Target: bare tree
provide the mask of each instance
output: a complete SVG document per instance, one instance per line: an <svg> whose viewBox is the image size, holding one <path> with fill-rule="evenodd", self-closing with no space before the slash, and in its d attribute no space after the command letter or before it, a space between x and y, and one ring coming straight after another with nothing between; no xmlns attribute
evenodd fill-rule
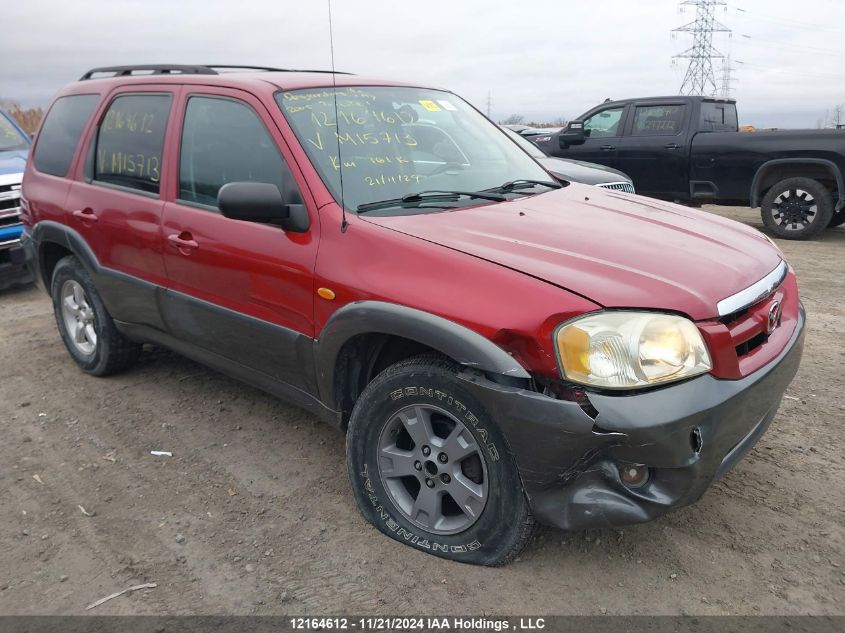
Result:
<svg viewBox="0 0 845 633"><path fill-rule="evenodd" d="M519 114L512 114L501 122L502 124L509 125L521 124L524 120L524 116Z"/></svg>
<svg viewBox="0 0 845 633"><path fill-rule="evenodd" d="M844 124L845 124L845 103L841 103L834 106L830 119L831 126L838 128Z"/></svg>
<svg viewBox="0 0 845 633"><path fill-rule="evenodd" d="M43 116L43 110L39 107L23 108L15 102L3 99L0 99L0 107L6 110L27 134L32 135L35 131Z"/></svg>

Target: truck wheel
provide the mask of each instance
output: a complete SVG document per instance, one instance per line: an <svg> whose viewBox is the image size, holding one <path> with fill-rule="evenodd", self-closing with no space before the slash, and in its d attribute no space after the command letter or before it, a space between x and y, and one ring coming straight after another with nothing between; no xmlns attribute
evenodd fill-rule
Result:
<svg viewBox="0 0 845 633"><path fill-rule="evenodd" d="M88 373L97 376L110 375L128 368L139 358L141 346L128 340L118 332L99 295L87 271L76 257L68 256L59 261L54 271L51 286L51 293L57 325L66 348L79 367Z"/></svg>
<svg viewBox="0 0 845 633"><path fill-rule="evenodd" d="M828 226L833 215L833 197L825 186L811 178L797 177L783 180L772 187L765 196L761 205L762 220L767 229L777 237L800 240L812 239Z"/></svg>
<svg viewBox="0 0 845 633"><path fill-rule="evenodd" d="M505 564L515 557L529 541L535 526L515 463L502 435L479 402L462 385L451 362L436 356L420 356L396 364L383 371L367 386L353 409L347 436L347 460L350 479L360 511L366 519L387 536L428 553L466 563L495 566Z"/></svg>

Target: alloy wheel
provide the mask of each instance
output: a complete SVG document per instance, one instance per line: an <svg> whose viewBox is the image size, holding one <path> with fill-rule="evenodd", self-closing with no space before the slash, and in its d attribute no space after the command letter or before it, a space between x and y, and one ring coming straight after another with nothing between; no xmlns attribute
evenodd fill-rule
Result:
<svg viewBox="0 0 845 633"><path fill-rule="evenodd" d="M453 534L466 530L478 520L486 504L488 496L488 479L486 463L480 447L467 427L450 413L431 405L413 405L400 410L392 416L380 434L378 449L378 469L381 481L393 505L411 522L431 533L440 534Z"/></svg>
<svg viewBox="0 0 845 633"><path fill-rule="evenodd" d="M76 280L70 279L63 283L60 294L62 315L66 330L74 347L84 355L92 355L96 349L97 341L94 311L82 286Z"/></svg>
<svg viewBox="0 0 845 633"><path fill-rule="evenodd" d="M775 198L772 209L772 217L776 224L789 231L799 231L812 224L818 211L818 207L815 199L808 191L801 189L788 189Z"/></svg>

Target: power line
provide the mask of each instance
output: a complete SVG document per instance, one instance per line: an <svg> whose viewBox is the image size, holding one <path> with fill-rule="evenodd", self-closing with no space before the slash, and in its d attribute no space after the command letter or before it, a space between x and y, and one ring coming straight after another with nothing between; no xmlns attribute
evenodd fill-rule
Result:
<svg viewBox="0 0 845 633"><path fill-rule="evenodd" d="M831 31L839 33L845 33L845 27L840 27L829 25L798 21L788 18L782 18L774 17L747 10L737 7L733 9L744 16L754 20L767 22L790 28L805 29L816 31L820 30Z"/></svg>
<svg viewBox="0 0 845 633"><path fill-rule="evenodd" d="M684 52L674 56L675 59L690 59L689 64L680 90L680 94L712 96L716 94L717 88L713 68L713 59L720 59L724 57L713 45L713 35L717 32L724 32L731 33L729 29L715 19L714 14L716 6L725 6L726 2L722 0L687 0L681 3L681 8L688 5L696 7L696 16L694 21L673 30L673 32L693 33L693 45Z"/></svg>
<svg viewBox="0 0 845 633"><path fill-rule="evenodd" d="M765 39L745 34L740 34L740 42L742 43L759 45L769 47L773 47L777 49L786 49L813 54L822 55L845 56L845 51L841 50L837 51L835 50L811 46L785 43Z"/></svg>
<svg viewBox="0 0 845 633"><path fill-rule="evenodd" d="M837 79L841 79L842 74L829 74L807 71L803 69L797 70L791 70L780 67L774 68L769 65L763 65L736 59L735 63L739 64L744 67L748 67L766 71L773 74L784 74L796 77L808 78L809 77Z"/></svg>

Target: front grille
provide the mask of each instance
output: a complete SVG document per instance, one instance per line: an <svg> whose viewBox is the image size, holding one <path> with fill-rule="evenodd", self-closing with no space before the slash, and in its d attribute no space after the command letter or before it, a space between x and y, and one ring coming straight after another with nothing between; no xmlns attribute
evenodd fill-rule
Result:
<svg viewBox="0 0 845 633"><path fill-rule="evenodd" d="M723 316L719 319L728 329L735 347L737 357L741 360L768 342L770 335L767 330L769 311L774 301L779 301L783 306L785 295L782 285L753 305ZM779 321L776 327L780 326Z"/></svg>
<svg viewBox="0 0 845 633"><path fill-rule="evenodd" d="M13 185L0 185L0 227L6 227L20 224L20 184Z"/></svg>
<svg viewBox="0 0 845 633"><path fill-rule="evenodd" d="M615 182L611 183L598 184L599 187L613 190L622 191L628 193L635 193L634 185L630 182Z"/></svg>

